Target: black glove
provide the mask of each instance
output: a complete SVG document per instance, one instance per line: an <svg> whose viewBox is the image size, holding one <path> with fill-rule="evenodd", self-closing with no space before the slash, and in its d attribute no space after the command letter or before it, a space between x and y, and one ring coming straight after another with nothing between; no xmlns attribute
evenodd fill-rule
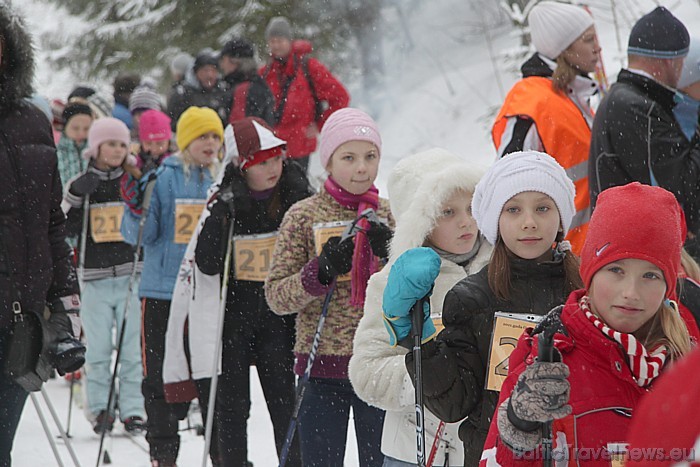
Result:
<svg viewBox="0 0 700 467"><path fill-rule="evenodd" d="M73 180L69 188L69 192L78 197L82 197L93 194L99 185L100 181L99 175L93 172L87 172Z"/></svg>
<svg viewBox="0 0 700 467"><path fill-rule="evenodd" d="M568 404L570 391L570 386L567 380L569 369L567 365L561 362L536 362L529 366L520 376L510 398L503 402L499 409L497 423L501 439L509 446L520 451L530 451L535 449L541 440L542 434L539 429L542 423L565 417L571 413L572 409Z"/></svg>
<svg viewBox="0 0 700 467"><path fill-rule="evenodd" d="M44 340L52 365L56 368L60 375L76 371L85 364L85 346L79 341L81 324L79 314L79 300L76 296L70 297L63 297L52 302L49 306L51 310L50 316L44 327Z"/></svg>
<svg viewBox="0 0 700 467"><path fill-rule="evenodd" d="M354 250L354 242L350 239L341 242L339 236L329 238L318 257L318 264L319 268L318 277L320 283L324 285L329 285L335 277L349 272L352 267L352 258Z"/></svg>
<svg viewBox="0 0 700 467"><path fill-rule="evenodd" d="M210 209L211 216L221 220L229 220L233 218L235 213L234 198L231 187L230 185L221 189L218 193Z"/></svg>
<svg viewBox="0 0 700 467"><path fill-rule="evenodd" d="M392 230L385 224L380 222L370 222L370 229L366 232L373 254L376 256L385 259L389 257L389 247L393 234Z"/></svg>

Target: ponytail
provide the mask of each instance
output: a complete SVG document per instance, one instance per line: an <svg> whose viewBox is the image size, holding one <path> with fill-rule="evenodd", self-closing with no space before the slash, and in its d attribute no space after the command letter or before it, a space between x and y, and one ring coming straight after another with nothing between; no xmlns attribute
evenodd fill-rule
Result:
<svg viewBox="0 0 700 467"><path fill-rule="evenodd" d="M556 60L557 66L553 73L552 80L553 88L557 91L566 93L567 89L567 86L573 82L575 78L580 72L565 59L562 52Z"/></svg>
<svg viewBox="0 0 700 467"><path fill-rule="evenodd" d="M637 336L646 348L651 351L661 345L667 346L670 361L674 361L688 353L691 349L690 337L686 326L680 315L676 301L665 300L662 304L660 309L652 319L649 329L645 338Z"/></svg>

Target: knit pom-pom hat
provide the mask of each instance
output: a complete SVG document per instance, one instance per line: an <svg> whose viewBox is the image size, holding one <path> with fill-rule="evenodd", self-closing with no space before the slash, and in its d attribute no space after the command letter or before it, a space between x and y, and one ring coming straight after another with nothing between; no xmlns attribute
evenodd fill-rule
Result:
<svg viewBox="0 0 700 467"><path fill-rule="evenodd" d="M552 198L558 208L564 237L568 231L575 213L574 197L575 188L565 171L557 161L547 154L535 151L513 152L498 160L489 168L476 187L472 202L472 213L481 232L492 245L496 244L500 216L504 205L514 196L523 192L533 191L545 194Z"/></svg>

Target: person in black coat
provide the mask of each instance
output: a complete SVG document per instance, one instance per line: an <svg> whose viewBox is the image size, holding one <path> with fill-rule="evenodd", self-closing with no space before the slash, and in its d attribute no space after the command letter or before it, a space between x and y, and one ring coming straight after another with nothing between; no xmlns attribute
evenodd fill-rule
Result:
<svg viewBox="0 0 700 467"><path fill-rule="evenodd" d="M78 370L84 361L84 347L76 339L80 331L79 309L80 305L79 289L69 247L65 240L65 217L60 207L62 191L50 122L42 111L26 100L32 93L34 62L32 44L21 18L5 3L0 3L0 197L3 201L0 214L0 466L11 466L10 454L16 430L28 393L11 378L5 375L8 342L13 314L13 305L18 303L23 313L43 314L47 305L51 313L45 324L53 337L46 345L53 365L62 373Z"/></svg>
<svg viewBox="0 0 700 467"><path fill-rule="evenodd" d="M184 111L193 106L211 108L216 112L224 125L227 123L228 116L227 111L227 105L229 93L225 82L219 79L218 60L216 54L210 50L203 50L196 56L191 72L187 73L184 80L172 88L167 100L167 113L171 120L171 131L176 131L177 121Z"/></svg>
<svg viewBox="0 0 700 467"><path fill-rule="evenodd" d="M245 117L257 117L274 127L274 120L275 100L267 84L257 73L257 65L254 57L255 51L252 43L242 38L234 38L225 44L219 55L219 68L224 76L224 80L227 84L230 92L228 106L228 122L232 123Z"/></svg>
<svg viewBox="0 0 700 467"><path fill-rule="evenodd" d="M274 137L270 127L260 119L247 118L235 122L227 128L227 151L236 151L236 161L227 165L221 187L198 239L195 255L197 265L205 275L223 274L224 258L229 225L233 221L234 258L230 269L223 337L222 375L218 382L216 411L221 459L224 465L243 466L247 461L247 422L250 406L249 366L255 364L272 420L276 446L279 454L284 442L288 423L291 417L295 399L294 352L295 316L278 316L271 311L264 296L264 279L270 267L276 233L286 211L295 203L313 194L303 169L295 162L284 159L282 146L285 142ZM299 447L295 441L287 465L301 466Z"/></svg>
<svg viewBox="0 0 700 467"><path fill-rule="evenodd" d="M617 80L599 106L594 119L589 157L589 172L591 204L594 208L597 197L604 189L637 181L644 184L661 186L674 194L683 207L690 235L685 247L696 259L700 257L700 249L695 238L700 232L700 138L698 132L689 142L674 116L676 88L684 58L688 52L690 40L687 28L664 7L659 7L638 20L630 34L628 49L628 68L621 71Z"/></svg>

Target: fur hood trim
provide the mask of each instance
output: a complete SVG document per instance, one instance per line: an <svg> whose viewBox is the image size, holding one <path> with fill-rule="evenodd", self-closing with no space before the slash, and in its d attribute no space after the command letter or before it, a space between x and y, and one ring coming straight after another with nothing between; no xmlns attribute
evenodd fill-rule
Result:
<svg viewBox="0 0 700 467"><path fill-rule="evenodd" d="M396 220L396 228L391 245L390 263L408 249L422 246L427 236L435 226L440 216L443 203L457 190L461 189L473 193L477 183L485 172L485 167L467 162L450 152L439 148L434 148L405 158L397 163L388 179L388 190L392 213Z"/></svg>
<svg viewBox="0 0 700 467"><path fill-rule="evenodd" d="M22 99L30 97L33 92L34 62L34 51L31 38L27 31L26 25L21 17L3 1L0 5L0 36L3 42L2 59L0 66L0 112L10 109L18 105Z"/></svg>

